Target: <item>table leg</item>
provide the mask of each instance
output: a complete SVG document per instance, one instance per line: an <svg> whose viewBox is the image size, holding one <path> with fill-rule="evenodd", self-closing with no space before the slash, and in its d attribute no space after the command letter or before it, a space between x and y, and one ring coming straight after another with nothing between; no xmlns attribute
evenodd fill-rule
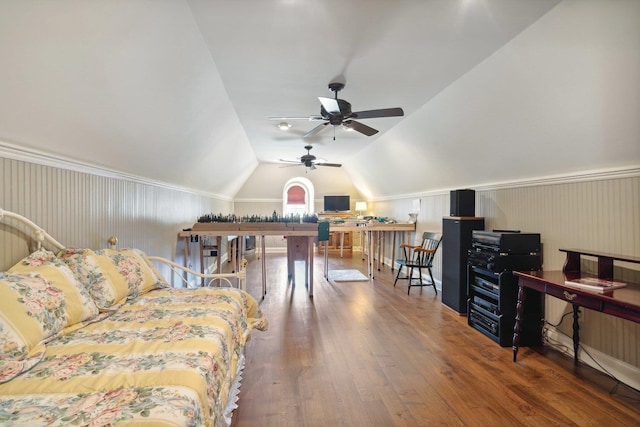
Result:
<svg viewBox="0 0 640 427"><path fill-rule="evenodd" d="M324 258L324 278L327 279L328 279L328 241L324 241L324 254L323 252Z"/></svg>
<svg viewBox="0 0 640 427"><path fill-rule="evenodd" d="M366 242L365 246L366 250L366 257L365 255L367 266L367 272L368 276L371 276L370 261L370 233L369 231L365 231L365 238Z"/></svg>
<svg viewBox="0 0 640 427"><path fill-rule="evenodd" d="M185 268L189 268L188 264L189 252L189 245L190 235L189 237L185 236L184 239L184 246L183 250L184 260L184 266ZM188 275L186 271L183 274L184 280L186 285L188 279Z"/></svg>
<svg viewBox="0 0 640 427"><path fill-rule="evenodd" d="M516 362L518 350L520 342L520 338L521 324L524 305L525 295L525 291L524 286L520 285L519 286L517 297L516 314L514 329L513 342L513 362Z"/></svg>
<svg viewBox="0 0 640 427"><path fill-rule="evenodd" d="M379 241L378 246L379 244L378 250L379 254L378 263L378 271L382 270L381 269L381 266L384 265L385 245L385 240L386 232L382 231L380 232L379 233Z"/></svg>
<svg viewBox="0 0 640 427"><path fill-rule="evenodd" d="M312 298L313 296L313 280L314 276L313 272L314 268L314 236L307 236L308 244L308 262L309 266L308 271L309 279L308 277L309 287L309 297Z"/></svg>
<svg viewBox="0 0 640 427"><path fill-rule="evenodd" d="M369 239L369 251L368 262L369 274L372 279L374 278L373 270L374 270L375 247L374 238L374 232L372 231L368 231Z"/></svg>
<svg viewBox="0 0 640 427"><path fill-rule="evenodd" d="M295 286L295 267L293 259L293 248L291 243L291 239L287 239L287 263L288 281L290 284L292 281Z"/></svg>
<svg viewBox="0 0 640 427"><path fill-rule="evenodd" d="M237 267L236 271L240 272L242 263L245 258L245 245L246 241L245 236L238 236L238 243L239 245L237 263Z"/></svg>
<svg viewBox="0 0 640 427"><path fill-rule="evenodd" d="M343 254L344 240L344 232L341 232L340 235L340 257L343 258Z"/></svg>
<svg viewBox="0 0 640 427"><path fill-rule="evenodd" d="M393 238L392 241L392 248L391 267L391 271L394 271L395 267L395 258L396 238L396 231L392 231Z"/></svg>
<svg viewBox="0 0 640 427"><path fill-rule="evenodd" d="M236 239L232 239L231 242L231 260L233 272L234 273L236 272L236 268L235 268L237 263L236 259L237 255L237 243Z"/></svg>
<svg viewBox="0 0 640 427"><path fill-rule="evenodd" d="M309 255L308 240L305 238L303 242L302 241L306 254L305 252L304 261L304 283L306 288L308 289L309 287Z"/></svg>
<svg viewBox="0 0 640 427"><path fill-rule="evenodd" d="M382 237L385 233L381 231L377 231L376 234L376 251L377 255L375 259L377 271L380 271L381 256L382 242Z"/></svg>
<svg viewBox="0 0 640 427"><path fill-rule="evenodd" d="M216 245L217 257L216 255L217 261L216 259L217 265L217 271L216 271L219 275L222 271L221 268L222 248L221 246L222 236L216 236ZM221 284L219 281L219 285Z"/></svg>
<svg viewBox="0 0 640 427"><path fill-rule="evenodd" d="M261 250L261 241L263 236L257 235L256 238L257 239L256 246L256 255L259 260L263 254Z"/></svg>
<svg viewBox="0 0 640 427"><path fill-rule="evenodd" d="M261 236L261 240L262 262L262 291L263 299L267 292L266 287L266 266L265 245L265 240L264 236Z"/></svg>
<svg viewBox="0 0 640 427"><path fill-rule="evenodd" d="M578 364L579 357L578 353L579 349L579 306L573 303L573 340L574 358L574 362Z"/></svg>
<svg viewBox="0 0 640 427"><path fill-rule="evenodd" d="M204 251L203 247L204 243L204 238L200 236L199 243L200 269L200 273L203 274L205 273L204 258ZM201 279L201 287L205 287L205 279L203 276Z"/></svg>

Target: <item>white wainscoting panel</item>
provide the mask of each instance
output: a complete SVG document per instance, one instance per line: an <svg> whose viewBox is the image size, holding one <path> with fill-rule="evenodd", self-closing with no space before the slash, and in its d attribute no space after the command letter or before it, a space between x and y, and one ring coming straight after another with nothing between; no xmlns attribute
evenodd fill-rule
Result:
<svg viewBox="0 0 640 427"><path fill-rule="evenodd" d="M110 236L117 236L119 248L130 247L139 248L150 254L166 257L183 263L183 241L177 237L179 231L193 225L199 216L207 213L232 212L233 206L232 201L220 200L191 192L123 179L101 176L0 157L0 208L21 214L47 230L51 235L67 247L106 248ZM28 253L23 239L8 230L7 225L0 224L0 249L0 266L4 271ZM189 264L199 269L199 257L190 256Z"/></svg>

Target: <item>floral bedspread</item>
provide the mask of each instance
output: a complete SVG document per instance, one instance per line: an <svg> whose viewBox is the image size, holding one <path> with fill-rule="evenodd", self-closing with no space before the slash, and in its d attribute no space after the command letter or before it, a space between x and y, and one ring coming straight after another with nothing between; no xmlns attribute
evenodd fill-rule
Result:
<svg viewBox="0 0 640 427"><path fill-rule="evenodd" d="M108 317L70 332L48 343L42 360L28 371L0 386L0 423L4 426L102 426L125 425L174 426L217 426L225 424L222 415L228 400L230 387L240 364L245 344L252 329L267 330L268 323L256 302L248 293L230 288L178 289L170 288L152 291L125 305Z"/></svg>

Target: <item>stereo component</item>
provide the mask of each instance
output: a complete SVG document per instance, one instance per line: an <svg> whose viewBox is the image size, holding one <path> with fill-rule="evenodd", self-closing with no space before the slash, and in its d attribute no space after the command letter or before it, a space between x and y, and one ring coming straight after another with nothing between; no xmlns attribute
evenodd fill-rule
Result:
<svg viewBox="0 0 640 427"><path fill-rule="evenodd" d="M504 347L513 345L513 334L515 321L518 285L518 278L511 272L540 270L542 267L540 234L509 231L493 231L473 230L472 240L468 255L467 275L468 293L468 324ZM544 311L544 297L541 293L527 289L527 302L523 316L542 318ZM542 344L541 323L523 322L532 327L520 334L522 346L537 346Z"/></svg>
<svg viewBox="0 0 640 427"><path fill-rule="evenodd" d="M462 189L460 190L452 190L450 193L450 215L453 217L475 217L475 190L467 189Z"/></svg>

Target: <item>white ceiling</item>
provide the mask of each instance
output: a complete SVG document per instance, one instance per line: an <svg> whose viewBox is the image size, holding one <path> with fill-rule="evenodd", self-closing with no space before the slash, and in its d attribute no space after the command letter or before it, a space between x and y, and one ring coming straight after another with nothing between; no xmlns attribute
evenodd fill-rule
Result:
<svg viewBox="0 0 640 427"><path fill-rule="evenodd" d="M342 162L359 190L371 197L388 195L398 183L379 173L393 163L394 174L407 173L402 161L420 168L420 160L450 158L476 152L476 142L468 133L464 145L420 147L425 140L439 136L462 140L450 132L461 127L449 115L433 122L438 112L470 109L477 100L457 94L457 88L476 87L478 81L491 82L483 73L495 75L494 67L508 67L519 54L509 53L511 46L528 42L524 34L533 24L556 31L566 25L553 24L553 15L542 18L561 2L557 0L219 0L37 1L3 0L0 5L0 141L38 150L142 177L233 198L258 164L299 157L310 142L316 155L331 162ZM292 120L289 132L280 131L267 117L319 115L319 96L332 97L326 85L335 79L347 83L339 98L350 101L354 111L402 106L405 117L361 120L381 132L371 137L338 129L327 129L318 136L304 140L301 136L318 123ZM440 173L425 178L419 187L403 179L404 193L468 184L470 179L437 181ZM479 112L491 108L487 93L476 93ZM511 89L502 87L500 97L507 97ZM564 9L576 8L575 2L568 1ZM487 180L514 178L498 176ZM466 160L467 169L475 159Z"/></svg>

